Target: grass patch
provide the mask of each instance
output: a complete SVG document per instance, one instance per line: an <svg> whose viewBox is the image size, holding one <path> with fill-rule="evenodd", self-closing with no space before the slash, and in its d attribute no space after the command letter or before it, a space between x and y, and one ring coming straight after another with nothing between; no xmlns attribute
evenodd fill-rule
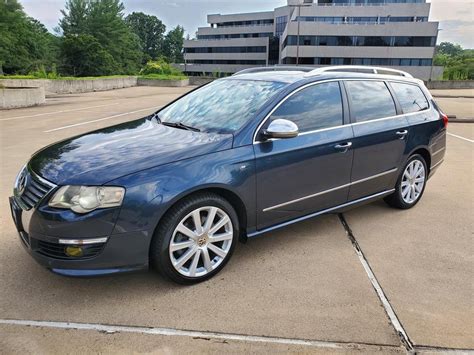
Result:
<svg viewBox="0 0 474 355"><path fill-rule="evenodd" d="M151 80L183 80L188 79L188 77L184 75L177 75L157 74L147 74L149 75L145 75L139 76L140 79Z"/></svg>

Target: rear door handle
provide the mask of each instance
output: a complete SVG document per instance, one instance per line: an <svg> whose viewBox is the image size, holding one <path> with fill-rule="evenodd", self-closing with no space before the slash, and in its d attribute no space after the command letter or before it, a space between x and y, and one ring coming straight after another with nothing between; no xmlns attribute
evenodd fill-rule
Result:
<svg viewBox="0 0 474 355"><path fill-rule="evenodd" d="M348 142L346 143L336 144L334 148L341 151L346 152L352 147L352 142Z"/></svg>
<svg viewBox="0 0 474 355"><path fill-rule="evenodd" d="M396 135L399 136L399 139L404 140L408 133L408 130L402 130L404 131L400 131L396 132Z"/></svg>

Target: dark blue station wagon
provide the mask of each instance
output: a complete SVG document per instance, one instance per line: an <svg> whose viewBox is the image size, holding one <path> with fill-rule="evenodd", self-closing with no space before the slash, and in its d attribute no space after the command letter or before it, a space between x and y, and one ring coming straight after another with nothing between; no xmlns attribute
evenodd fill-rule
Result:
<svg viewBox="0 0 474 355"><path fill-rule="evenodd" d="M175 282L192 283L208 279L221 270L230 258L236 243L296 222L327 213L332 213L382 198L394 208L408 209L416 205L422 197L427 181L443 161L445 153L447 117L440 110L422 82L403 72L381 68L329 67L323 68L275 67L247 70L196 89L166 106L151 116L84 134L49 146L36 153L18 175L10 202L14 220L24 246L39 263L56 273L72 276L100 275L142 269L150 265Z"/></svg>

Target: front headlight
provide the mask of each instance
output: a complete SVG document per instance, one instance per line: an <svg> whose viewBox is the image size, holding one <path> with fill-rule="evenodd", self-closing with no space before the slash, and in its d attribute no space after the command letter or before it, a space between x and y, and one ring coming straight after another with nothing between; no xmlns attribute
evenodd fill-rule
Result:
<svg viewBox="0 0 474 355"><path fill-rule="evenodd" d="M92 187L82 186L63 186L57 191L48 203L49 207L68 209L78 213L86 213L101 208L108 208L121 206L125 193L125 189L121 187L103 186Z"/></svg>

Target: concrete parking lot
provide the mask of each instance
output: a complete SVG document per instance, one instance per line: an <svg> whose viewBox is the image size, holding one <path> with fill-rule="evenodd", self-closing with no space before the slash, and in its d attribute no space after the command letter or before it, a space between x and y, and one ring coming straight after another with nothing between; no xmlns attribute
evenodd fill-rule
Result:
<svg viewBox="0 0 474 355"><path fill-rule="evenodd" d="M338 215L329 215L285 228L238 246L232 260L218 276L205 283L190 287L178 286L163 280L154 271L90 279L73 279L55 275L42 268L23 250L10 217L8 201L16 174L33 152L46 145L70 136L145 116L191 88L164 88L138 87L115 91L50 97L44 106L0 112L0 234L0 352L10 353L159 352L163 353L220 352L374 352L395 353L408 351L430 352L474 349L473 234L474 216L474 124L455 123L449 124L445 162L428 184L423 200L411 211L398 211L378 202ZM453 105L474 117L472 97Z"/></svg>

